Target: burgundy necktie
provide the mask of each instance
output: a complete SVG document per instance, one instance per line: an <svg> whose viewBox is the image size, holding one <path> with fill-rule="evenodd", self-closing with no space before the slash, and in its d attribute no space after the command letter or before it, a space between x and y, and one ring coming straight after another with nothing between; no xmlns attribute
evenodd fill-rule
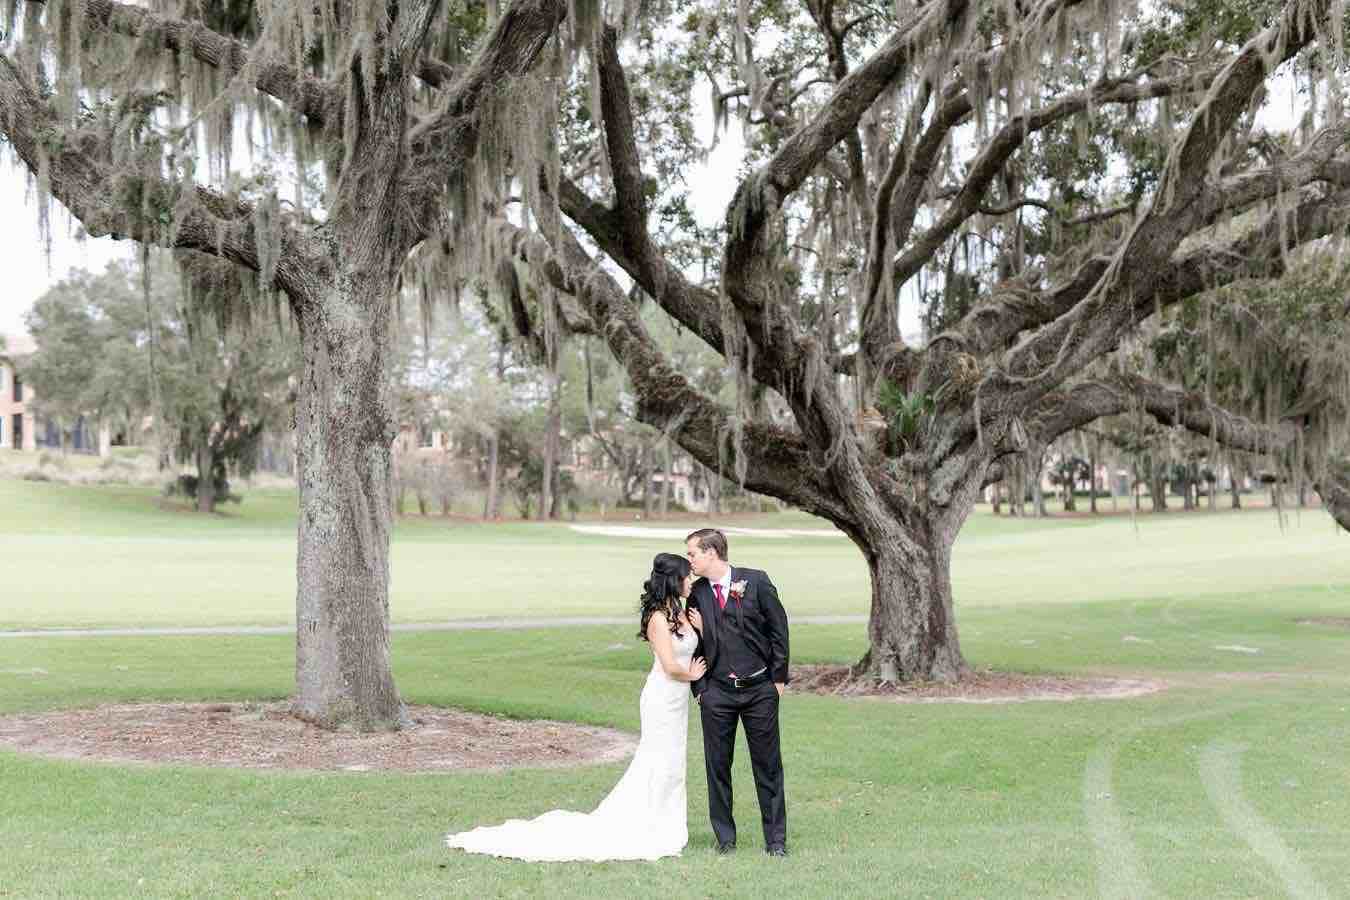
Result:
<svg viewBox="0 0 1350 900"><path fill-rule="evenodd" d="M713 585L720 609L724 610L726 605L726 599L723 594L723 589L720 582Z"/></svg>

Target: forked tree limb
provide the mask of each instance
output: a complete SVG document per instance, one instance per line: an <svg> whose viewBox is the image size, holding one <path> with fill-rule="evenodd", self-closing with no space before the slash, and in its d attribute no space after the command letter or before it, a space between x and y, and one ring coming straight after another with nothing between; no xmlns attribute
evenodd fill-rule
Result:
<svg viewBox="0 0 1350 900"><path fill-rule="evenodd" d="M834 497L821 471L811 464L809 448L799 432L763 422L742 422L740 440L735 439L737 424L731 413L692 386L672 365L648 332L632 301L610 274L596 263L565 228L557 234L562 246L556 249L539 235L530 233L503 219L494 219L490 226L502 233L513 257L539 269L555 289L571 294L594 322L601 323L599 333L625 370L637 398L638 419L674 436L689 453L712 470L733 471L745 465L745 487L788 500L833 521L848 521L852 513Z"/></svg>
<svg viewBox="0 0 1350 900"><path fill-rule="evenodd" d="M1212 159L1239 117L1249 109L1253 94L1280 62L1289 59L1315 40L1330 14L1331 0L1297 1L1285 6L1270 26L1249 41L1222 71L1170 153L1150 207L1132 229L1094 289L1070 311L1013 351L1006 360L1007 370L1018 381L1015 403L1026 407L1113 348L1136 314L1137 298L1146 293L1181 241L1202 225L1212 209L1204 202L1210 187L1205 177Z"/></svg>

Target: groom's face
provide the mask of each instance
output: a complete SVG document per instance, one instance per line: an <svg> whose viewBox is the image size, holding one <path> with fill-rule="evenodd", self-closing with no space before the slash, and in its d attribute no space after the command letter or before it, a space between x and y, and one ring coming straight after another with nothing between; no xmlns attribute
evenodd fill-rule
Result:
<svg viewBox="0 0 1350 900"><path fill-rule="evenodd" d="M687 543L687 556L693 574L698 577L706 577L710 569L715 566L719 559L715 550L710 548L706 549L700 547L697 539L690 539Z"/></svg>

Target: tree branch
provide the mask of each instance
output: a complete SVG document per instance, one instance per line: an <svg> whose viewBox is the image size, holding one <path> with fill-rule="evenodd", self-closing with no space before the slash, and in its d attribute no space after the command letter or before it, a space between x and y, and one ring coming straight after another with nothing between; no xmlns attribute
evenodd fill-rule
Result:
<svg viewBox="0 0 1350 900"><path fill-rule="evenodd" d="M94 128L64 129L49 104L38 95L8 56L0 55L0 130L35 177L45 170L51 195L67 207L90 235L134 240L148 244L190 249L226 259L257 272L261 270L251 205L220 194L199 185L173 183L145 173L120 173L114 170L107 136ZM312 280L323 267L317 255L310 252L306 241L291 228L283 225L274 284L297 301L312 296ZM139 193L141 214L130 212L123 199L125 192Z"/></svg>
<svg viewBox="0 0 1350 900"><path fill-rule="evenodd" d="M1068 280L1048 291L1040 292L1022 288L1016 282L1003 285L988 300L977 305L954 329L970 352L980 356L1002 347L1020 332L1049 323L1086 297L1110 267L1111 256L1096 256L1084 262ZM1274 167L1227 178L1205 191L1203 224L1212 224L1225 210L1240 209L1319 181L1343 187L1350 186L1350 162L1332 155L1350 139L1350 127L1338 123L1320 131L1301 152ZM1152 289L1140 297L1140 312L1172 304L1200 289L1194 276L1183 275L1183 268L1206 273L1217 271L1225 261L1245 260L1233 277L1269 277L1268 261L1280 261L1280 246L1268 240L1280 233L1273 213L1253 232L1226 248L1209 248L1175 259L1156 273ZM1314 197L1290 220L1293 225L1303 221L1304 231L1295 227L1290 237L1307 241L1324 235L1321 228L1306 228L1325 220L1318 212L1326 203ZM1081 224L1130 211L1130 207L1120 207L1072 219L1069 224Z"/></svg>
<svg viewBox="0 0 1350 900"><path fill-rule="evenodd" d="M559 207L566 216L584 230L602 251L625 271L641 288L678 321L720 354L726 354L722 330L720 304L716 293L693 284L648 241L635 252L630 246L617 213L590 198L571 180L564 176L559 179ZM766 383L773 384L773 373L765 369L762 374Z"/></svg>
<svg viewBox="0 0 1350 900"><path fill-rule="evenodd" d="M806 124L785 140L773 156L740 184L727 213L729 237L723 253L722 286L744 325L744 333L756 356L784 372L785 396L806 438L816 447L838 449L830 455L837 468L836 475L860 491L872 491L850 439L850 420L839 399L829 362L819 341L801 330L779 307L775 293L781 282L776 268L778 255L769 244L766 227L783 203L844 137L855 129L861 116L911 64L917 55L944 43L944 32L951 29L960 35L969 5L961 0L949 0L923 7L867 60L842 80L822 109Z"/></svg>
<svg viewBox="0 0 1350 900"><path fill-rule="evenodd" d="M525 74L537 64L544 48L566 16L567 7L563 0L514 0L503 12L471 63L444 91L437 109L409 130L410 166L411 171L433 173L414 194L412 205L422 211L418 224L419 238L433 233L440 198L448 175L476 152L479 133L479 112L485 96L507 79Z"/></svg>
<svg viewBox="0 0 1350 900"><path fill-rule="evenodd" d="M653 250L647 228L648 206L636 140L629 87L618 53L618 34L614 26L606 25L599 36L596 49L604 137L615 191L613 212L621 226L620 235L627 255L648 262ZM659 286L661 280L659 271L652 267L654 285ZM660 290L652 293L659 296Z"/></svg>
<svg viewBox="0 0 1350 900"><path fill-rule="evenodd" d="M856 128L857 122L889 85L945 30L952 28L966 16L968 4L959 0L948 0L921 9L910 22L901 27L863 64L842 79L822 109L807 123L786 139L772 158L741 183L727 215L733 227L725 255L733 265L751 250L765 221L799 186L835 145Z"/></svg>
<svg viewBox="0 0 1350 900"><path fill-rule="evenodd" d="M716 471L745 469L744 485L751 490L777 496L833 521L851 521L849 511L833 497L819 470L811 465L809 452L801 434L769 423L744 422L740 440L734 440L737 424L725 409L695 389L682 375L675 371L646 330L635 307L612 277L593 261L566 228L560 230L561 251L553 249L544 240L499 217L489 226L505 234L512 256L541 270L556 289L572 294L594 322L604 323L600 330L609 347L624 368L638 401L638 419L667 433L704 465Z"/></svg>
<svg viewBox="0 0 1350 900"><path fill-rule="evenodd" d="M1057 215L1056 211L1048 202L1034 198L1024 197L1015 199L1005 204L998 206L989 206L981 205L977 207L977 212L982 215L993 217L1003 216L1019 210L1028 206L1038 208L1052 215Z"/></svg>
<svg viewBox="0 0 1350 900"><path fill-rule="evenodd" d="M1350 220L1350 190L1324 196L1308 196L1290 210L1274 209L1248 232L1223 244L1203 244L1153 270L1149 281L1131 301L1132 316L1129 324L1140 322L1156 311L1213 288L1247 278L1273 278L1285 271L1285 249L1329 235ZM1018 290L1011 285L967 314L951 334L969 352L978 356L997 351L1020 332L1053 323L1061 338L1068 325L1059 320L1087 297L1111 265L1111 257L1099 256L1086 261L1069 279L1049 291ZM1046 341L1040 348L1044 354L1058 348L1054 341ZM1042 360L1048 365L1053 357Z"/></svg>
<svg viewBox="0 0 1350 900"><path fill-rule="evenodd" d="M949 120L950 112L944 91L941 105L916 146L912 136L931 100L933 80L925 77L919 96L911 106L898 144L875 195L865 270L863 298L860 317L860 341L864 358L879 366L885 348L899 341L898 324L890 278L890 248L898 234L891 233L892 205L899 196L898 186L902 177L919 189L925 182L946 134L955 123ZM940 128L941 136L936 139L931 135ZM883 280L889 281L883 295Z"/></svg>
<svg viewBox="0 0 1350 900"><path fill-rule="evenodd" d="M1247 278L1277 278L1285 271L1288 249L1344 229L1350 221L1350 189L1327 196L1309 196L1291 210L1274 209L1257 227L1223 245L1202 245L1155 269L1135 297L1124 298L1130 317L1098 356L1111 352L1124 334L1160 309L1215 288ZM949 370L964 354L979 355L996 348L1019 330L1047 320L1051 323L1012 352L1019 352L1033 342L1045 356L1040 361L1043 367L1052 366L1069 326L1064 310L1077 311L1111 261L1100 257L1086 263L1067 284L1045 294L1027 291L1014 298L1004 297L983 317L977 307L956 330L937 335L924 353L924 369L918 379L923 390L937 390L947 379ZM956 410L955 417L943 419L943 439L935 444L938 457L974 438L981 429L995 428L1022 409L1038 408L1039 400L1054 387L1046 387L1029 403L1025 401L1025 384L996 368L985 373L976 393L980 398L978 428L974 409ZM1058 339L1038 343L1046 332L1053 332Z"/></svg>
<svg viewBox="0 0 1350 900"><path fill-rule="evenodd" d="M1082 382L1066 390L1047 393L1028 418L1028 430L1033 440L1043 447L1062 435L1099 419L1142 409L1164 426L1178 426L1214 440L1227 448L1252 453L1266 453L1286 446L1294 440L1296 429L1290 422L1269 426L1254 422L1205 399L1203 394L1166 386L1134 374L1118 374L1110 378Z"/></svg>
<svg viewBox="0 0 1350 900"><path fill-rule="evenodd" d="M204 64L220 70L233 79L252 65L254 87L281 101L315 125L339 123L342 114L343 92L339 85L298 72L292 66L272 60L251 60L245 43L216 32L199 22L157 15L143 7L111 0L82 0L87 24L177 53L185 53ZM26 0L30 3L42 3L46 0Z"/></svg>
<svg viewBox="0 0 1350 900"><path fill-rule="evenodd" d="M1275 66L1295 55L1312 41L1328 16L1330 0L1318 0L1310 5L1300 0L1284 7L1275 23L1251 40L1224 69L1171 153L1149 210L1131 231L1093 291L1069 313L1009 355L1006 368L1013 379L1019 379L1019 403L1028 403L1111 348L1137 313L1136 298L1153 290L1157 271L1166 265L1176 246L1214 211L1206 202L1208 187L1204 177L1210 161L1234 122L1248 109L1253 92Z"/></svg>
<svg viewBox="0 0 1350 900"><path fill-rule="evenodd" d="M1105 81L1065 96L1043 107L1012 118L989 141L971 166L970 173L952 201L933 225L896 256L893 264L895 285L901 286L922 268L952 234L977 212L990 185L1011 157L1031 134L1090 108L1106 104L1135 102L1204 88L1222 71L1216 67L1198 74L1162 79L1151 79L1141 84L1135 82L1136 74ZM954 116L967 107L970 101L963 95L952 100L949 116Z"/></svg>
<svg viewBox="0 0 1350 900"><path fill-rule="evenodd" d="M1134 204L1126 204L1080 215L1065 221L1065 225L1072 227L1094 224L1129 213L1133 213L1136 208Z"/></svg>

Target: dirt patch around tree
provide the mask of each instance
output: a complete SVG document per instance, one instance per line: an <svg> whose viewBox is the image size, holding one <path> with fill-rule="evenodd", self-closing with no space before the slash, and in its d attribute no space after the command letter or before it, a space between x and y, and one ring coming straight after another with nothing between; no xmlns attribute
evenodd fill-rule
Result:
<svg viewBox="0 0 1350 900"><path fill-rule="evenodd" d="M1342 617L1320 616L1318 617L1310 617L1297 619L1295 624L1306 625L1315 625L1332 627L1346 629L1350 629L1350 617Z"/></svg>
<svg viewBox="0 0 1350 900"><path fill-rule="evenodd" d="M637 736L611 729L549 721L524 721L434 707L409 706L413 727L397 732L370 734L322 729L292 717L286 702L211 704L164 703L113 705L0 717L0 746L49 757L124 763L180 764L255 769L283 769L356 772L373 771L444 772L466 770L496 770L511 767L559 767L622 761L636 750Z"/></svg>
<svg viewBox="0 0 1350 900"><path fill-rule="evenodd" d="M849 666L810 665L793 668L791 691L797 693L806 692L829 696L864 697L919 703L1009 703L1035 701L1061 701L1132 698L1158 692L1166 689L1166 683L1157 680L1102 677L1074 677L1055 675L1035 675L987 670L975 670L957 683L925 682L874 684L851 680Z"/></svg>

